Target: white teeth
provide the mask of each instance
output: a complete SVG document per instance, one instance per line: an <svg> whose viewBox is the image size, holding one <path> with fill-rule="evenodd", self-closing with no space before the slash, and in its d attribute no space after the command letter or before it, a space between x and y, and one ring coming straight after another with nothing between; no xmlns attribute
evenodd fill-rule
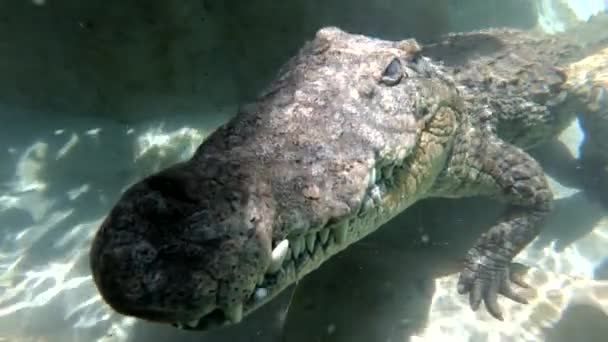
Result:
<svg viewBox="0 0 608 342"><path fill-rule="evenodd" d="M375 174L375 178L374 183L377 183L381 178L382 180L382 172L380 168L377 168Z"/></svg>
<svg viewBox="0 0 608 342"><path fill-rule="evenodd" d="M391 165L386 168L384 177L385 179L389 179L393 177L394 165Z"/></svg>
<svg viewBox="0 0 608 342"><path fill-rule="evenodd" d="M313 254L314 251L316 234L312 233L306 236L306 247L309 253L312 254Z"/></svg>
<svg viewBox="0 0 608 342"><path fill-rule="evenodd" d="M293 261L292 261L288 263L286 267L286 271L287 279L296 280L297 274L295 265Z"/></svg>
<svg viewBox="0 0 608 342"><path fill-rule="evenodd" d="M264 299L268 294L268 290L265 288L257 288L255 292L255 299L259 301Z"/></svg>
<svg viewBox="0 0 608 342"><path fill-rule="evenodd" d="M268 268L267 273L274 273L279 270L289 251L289 240L284 239L274 248L271 254L271 261Z"/></svg>
<svg viewBox="0 0 608 342"><path fill-rule="evenodd" d="M319 233L319 238L322 244L326 244L328 240L329 236L329 229L322 229Z"/></svg>
<svg viewBox="0 0 608 342"><path fill-rule="evenodd" d="M375 183L376 179L376 170L374 167L371 172L370 176L369 180L370 178L369 184L372 185Z"/></svg>
<svg viewBox="0 0 608 342"><path fill-rule="evenodd" d="M345 241L347 233L347 224L345 223L332 228L337 244L341 244Z"/></svg>
<svg viewBox="0 0 608 342"><path fill-rule="evenodd" d="M363 203L360 212L364 214L371 210L373 208L374 204L373 200L370 196L366 196L363 200Z"/></svg>
<svg viewBox="0 0 608 342"><path fill-rule="evenodd" d="M292 241L292 245L293 257L297 259L300 255L304 248L304 240L301 238L296 238L296 239Z"/></svg>
<svg viewBox="0 0 608 342"><path fill-rule="evenodd" d="M318 262L323 259L321 257L324 253L322 248L317 248L314 253L312 257L312 258Z"/></svg>
<svg viewBox="0 0 608 342"><path fill-rule="evenodd" d="M224 309L224 313L227 318L233 323L238 323L242 320L243 314L243 305L244 304L240 303L233 306Z"/></svg>
<svg viewBox="0 0 608 342"><path fill-rule="evenodd" d="M195 328L197 327L199 323L199 319L195 319L197 320L193 320L189 322L186 322L183 324L191 328Z"/></svg>
<svg viewBox="0 0 608 342"><path fill-rule="evenodd" d="M370 194L369 195L373 201L374 204L376 204L380 202L382 198L382 190L379 186L375 186L370 190Z"/></svg>

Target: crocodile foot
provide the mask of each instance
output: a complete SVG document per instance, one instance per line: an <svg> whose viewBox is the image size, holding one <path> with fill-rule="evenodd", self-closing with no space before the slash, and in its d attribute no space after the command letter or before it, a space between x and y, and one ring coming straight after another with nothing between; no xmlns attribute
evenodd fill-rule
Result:
<svg viewBox="0 0 608 342"><path fill-rule="evenodd" d="M529 303L524 297L514 291L511 284L513 283L524 288L531 288L522 278L520 272L514 269L514 265L510 265L508 259L502 258L498 254L490 255L480 255L476 249L472 249L467 256L465 263L465 268L460 276L458 284L458 292L461 294L469 294L469 300L471 308L476 311L483 300L488 312L494 317L499 320L503 321L503 315L498 302L498 293L516 302L523 304Z"/></svg>

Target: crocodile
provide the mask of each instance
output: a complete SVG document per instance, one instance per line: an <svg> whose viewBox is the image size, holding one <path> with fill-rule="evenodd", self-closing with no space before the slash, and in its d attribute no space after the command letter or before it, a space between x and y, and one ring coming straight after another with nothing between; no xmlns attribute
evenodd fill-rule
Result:
<svg viewBox="0 0 608 342"><path fill-rule="evenodd" d="M494 318L504 319L498 300L500 295L523 304L528 301L512 285L525 285L510 273L511 260L537 236L552 206L553 196L541 166L525 150L553 137L569 123L586 97L568 89L566 66L588 52L579 42L509 29L495 29L448 35L442 42L422 46L414 39L391 41L348 32L332 26L320 29L282 68L255 100L241 106L234 117L204 140L192 157L136 182L122 194L95 234L90 251L90 264L95 284L106 303L121 314L192 330L204 330L235 324L344 249L373 232L418 201L436 197L459 198L470 196L485 196L506 203L506 212L477 240L464 257L457 290L468 297L474 311L483 305Z"/></svg>
<svg viewBox="0 0 608 342"><path fill-rule="evenodd" d="M602 204L608 204L608 142L605 137L608 130L608 48L604 48L598 52L569 65L567 70L568 76L568 88L579 98L583 100L583 109L578 116L581 128L586 133L580 149L580 160L578 165L581 170L584 189L592 189L592 195L596 195Z"/></svg>

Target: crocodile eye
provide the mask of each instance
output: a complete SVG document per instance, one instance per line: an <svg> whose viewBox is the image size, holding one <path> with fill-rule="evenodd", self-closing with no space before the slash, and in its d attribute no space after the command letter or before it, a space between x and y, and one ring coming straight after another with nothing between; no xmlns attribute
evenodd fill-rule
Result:
<svg viewBox="0 0 608 342"><path fill-rule="evenodd" d="M389 64L382 73L381 82L382 83L388 86L393 86L397 84L401 81L403 74L402 66L400 60L397 58L393 58Z"/></svg>

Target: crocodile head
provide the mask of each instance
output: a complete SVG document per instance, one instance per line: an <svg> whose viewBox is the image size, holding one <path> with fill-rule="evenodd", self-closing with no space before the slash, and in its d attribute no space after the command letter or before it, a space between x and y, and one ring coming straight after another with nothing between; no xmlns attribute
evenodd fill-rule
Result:
<svg viewBox="0 0 608 342"><path fill-rule="evenodd" d="M282 68L267 90L251 105L243 107L235 118L212 134L199 148L192 159L150 176L130 187L121 197L101 226L93 242L90 259L94 280L104 300L118 312L148 320L175 324L186 329L200 330L236 323L337 252L374 230L415 200L417 188L427 183L424 175L411 175L405 161L418 145L425 124L444 103L450 102L454 93L441 78L436 67L418 55L419 47L413 40L391 42L347 33L335 28L324 28ZM419 158L432 163L434 149ZM401 182L400 192L390 193L391 184ZM396 178L397 169L408 177ZM426 172L426 165L417 168Z"/></svg>
<svg viewBox="0 0 608 342"><path fill-rule="evenodd" d="M94 279L102 296L117 312L158 322L195 325L202 316L201 327L213 326L229 321L239 322L243 314L243 300L250 296L260 278L268 268L271 258L271 233L273 210L268 196L262 187L243 170L242 166L215 160L211 167L199 169L191 162L181 163L146 178L130 187L123 195L102 224L95 238L90 255L90 261Z"/></svg>

